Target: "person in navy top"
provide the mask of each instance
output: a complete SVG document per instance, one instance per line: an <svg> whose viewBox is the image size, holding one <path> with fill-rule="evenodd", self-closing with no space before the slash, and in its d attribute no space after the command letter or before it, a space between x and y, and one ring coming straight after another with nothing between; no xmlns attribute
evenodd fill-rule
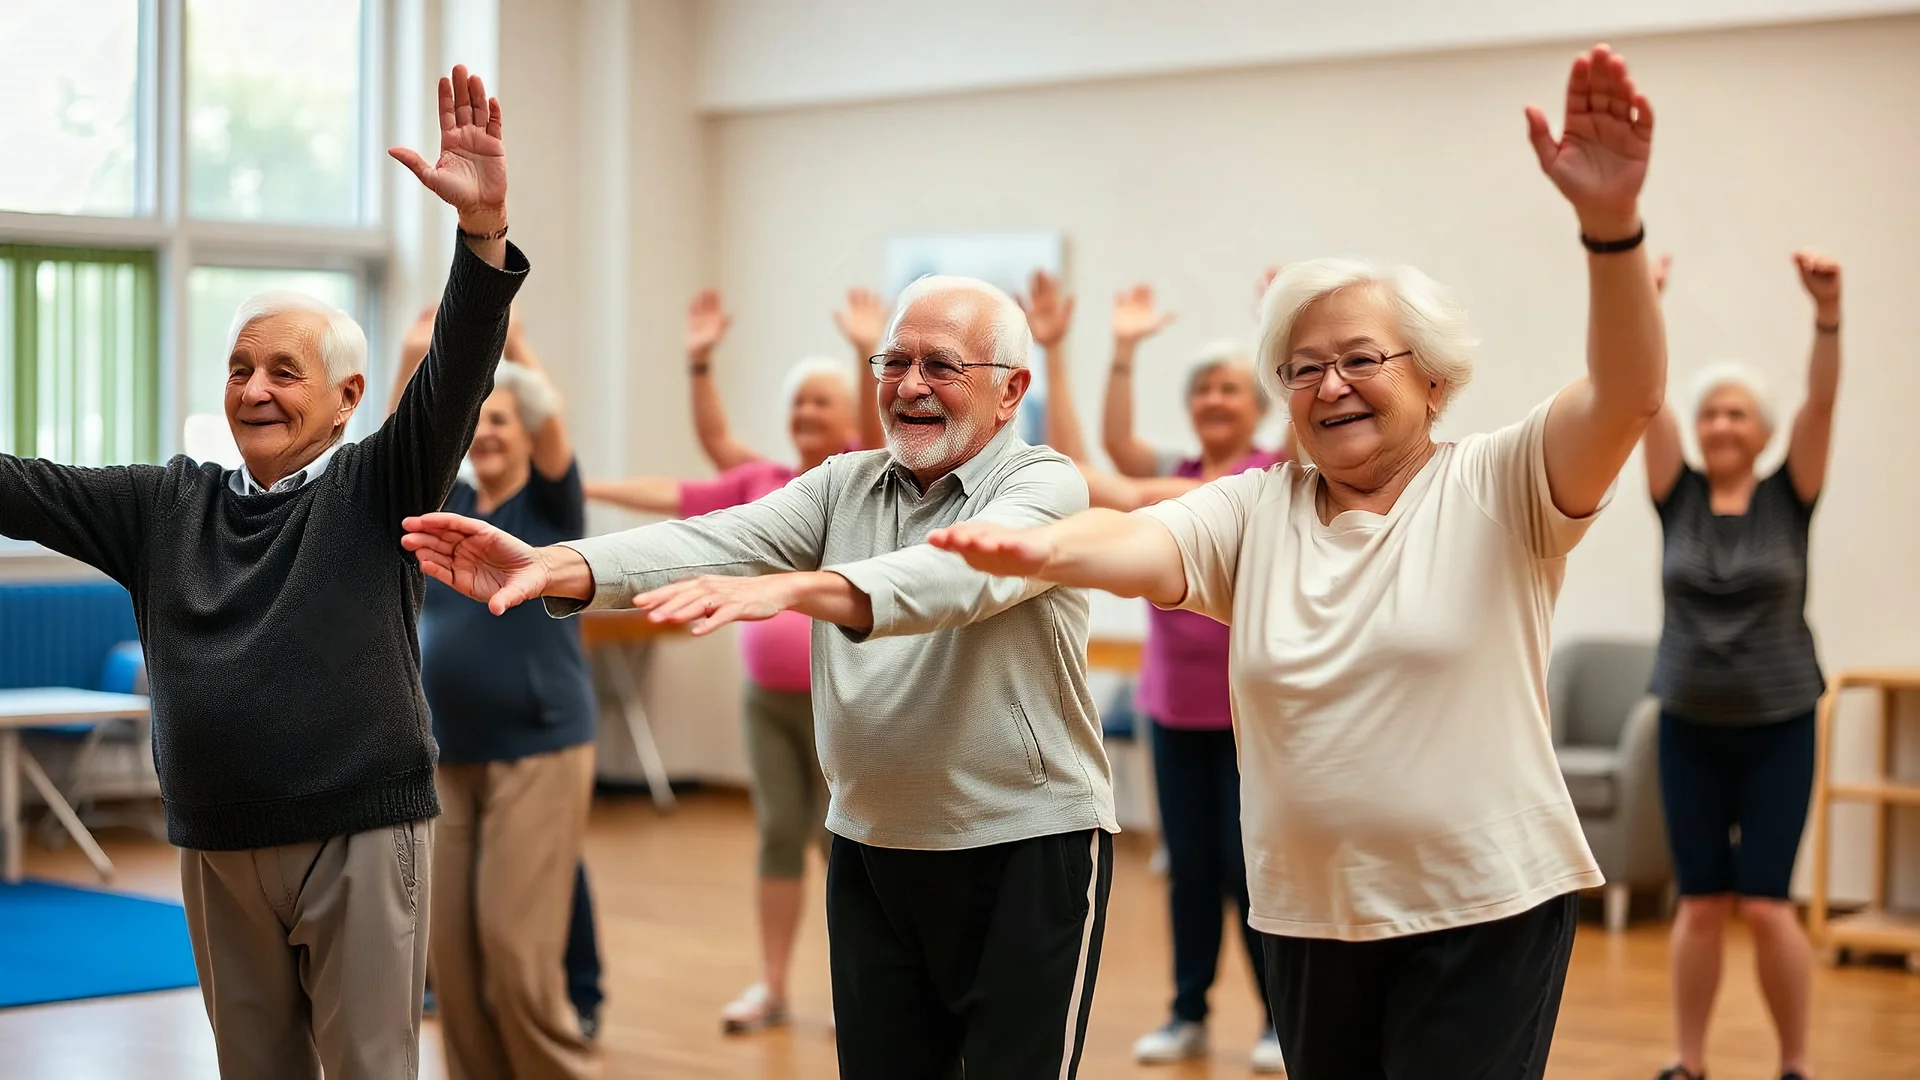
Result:
<svg viewBox="0 0 1920 1080"><path fill-rule="evenodd" d="M422 679L440 752L435 778L443 813L438 825L428 961L451 1077L506 1075L584 1078L599 1075L598 1052L569 996L566 957L593 781L596 702L578 628L530 606L497 616L436 581L428 584L421 621ZM469 473L456 482L444 508L547 543L580 538L585 533L585 500L579 468L561 414L559 399L515 319L467 456ZM419 356L434 314L427 311L409 338L405 358ZM400 387L412 376L412 364L402 364Z"/></svg>

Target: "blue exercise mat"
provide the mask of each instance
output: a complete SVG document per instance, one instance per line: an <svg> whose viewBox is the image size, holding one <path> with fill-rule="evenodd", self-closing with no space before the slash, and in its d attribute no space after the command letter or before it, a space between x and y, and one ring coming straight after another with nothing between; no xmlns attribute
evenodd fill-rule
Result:
<svg viewBox="0 0 1920 1080"><path fill-rule="evenodd" d="M197 976L183 908L179 904L30 880L17 885L0 884L0 1007L9 1007L197 986Z"/></svg>

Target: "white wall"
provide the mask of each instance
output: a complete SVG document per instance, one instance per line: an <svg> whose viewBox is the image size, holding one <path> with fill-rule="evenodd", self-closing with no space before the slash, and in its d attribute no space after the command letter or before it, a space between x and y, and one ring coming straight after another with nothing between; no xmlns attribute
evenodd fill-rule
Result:
<svg viewBox="0 0 1920 1080"><path fill-rule="evenodd" d="M928 0L710 0L702 6L700 104L723 112L1316 60L1738 26L1916 11L1911 0L1616 0L1603 6L1577 0L1479 0L1446 4L1411 0L1361 0L1332 4L1310 0L1103 0L973 0L965 4Z"/></svg>

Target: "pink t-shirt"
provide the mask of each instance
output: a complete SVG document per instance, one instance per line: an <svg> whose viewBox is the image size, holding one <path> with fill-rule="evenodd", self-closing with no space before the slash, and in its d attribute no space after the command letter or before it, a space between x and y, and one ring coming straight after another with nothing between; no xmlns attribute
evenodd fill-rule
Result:
<svg viewBox="0 0 1920 1080"><path fill-rule="evenodd" d="M744 666L754 683L767 690L800 693L810 692L810 642L812 619L789 610L766 620L741 624L740 644ZM693 517L751 502L785 486L797 474L790 466L767 460L757 460L737 466L712 479L680 482L680 516Z"/></svg>
<svg viewBox="0 0 1920 1080"><path fill-rule="evenodd" d="M1164 610L1149 604L1149 623L1136 692L1136 709L1165 727L1186 730L1224 730L1232 727L1228 661L1230 628L1204 615L1184 610ZM1255 447L1236 464L1230 475L1269 467L1287 459L1284 454ZM1202 474L1202 462L1197 457L1180 460L1170 475L1198 479Z"/></svg>

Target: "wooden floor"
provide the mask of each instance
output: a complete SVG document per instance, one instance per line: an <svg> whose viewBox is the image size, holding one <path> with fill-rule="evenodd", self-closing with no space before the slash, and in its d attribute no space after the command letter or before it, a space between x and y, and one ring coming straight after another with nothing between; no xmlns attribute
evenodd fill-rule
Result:
<svg viewBox="0 0 1920 1080"><path fill-rule="evenodd" d="M727 792L688 797L674 816L659 817L643 798L604 798L596 805L588 852L608 970L603 1037L610 1078L821 1080L835 1076L823 916L812 908L797 958L797 1023L788 1031L739 1040L719 1034L715 1010L755 976L750 894L754 829L745 799ZM1230 947L1215 995L1215 1054L1210 1062L1152 1069L1134 1065L1128 1053L1133 1038L1163 1020L1169 994L1164 882L1148 873L1148 852L1137 837L1123 836L1117 847L1115 886L1082 1077L1237 1078L1250 1075L1245 1058L1258 1029L1256 1000L1242 955ZM196 990L0 1011L0 1077L57 1080L195 1080L217 1076L210 1035ZM1588 922L1579 934L1548 1076L1570 1080L1649 1080L1668 1057L1664 927L1649 923L1615 938ZM1816 1061L1823 1079L1920 1078L1920 978L1884 968L1821 970L1816 991ZM1773 1075L1773 1041L1751 972L1751 952L1744 935L1730 942L1728 971L1711 1048L1712 1074L1720 1080L1756 1080ZM105 838L120 869L117 888L170 898L180 895L173 851L119 832ZM28 853L29 873L90 884L87 864L70 851ZM424 1034L424 1077L442 1077L437 1031L430 1021Z"/></svg>

